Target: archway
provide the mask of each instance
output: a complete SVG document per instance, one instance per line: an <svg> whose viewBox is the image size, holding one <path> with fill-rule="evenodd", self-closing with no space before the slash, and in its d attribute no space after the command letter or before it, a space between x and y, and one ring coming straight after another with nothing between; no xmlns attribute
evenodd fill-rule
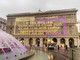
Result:
<svg viewBox="0 0 80 60"><path fill-rule="evenodd" d="M30 47L32 47L33 41L32 37L31 39L30 37L29 42Z"/></svg>
<svg viewBox="0 0 80 60"><path fill-rule="evenodd" d="M52 39L55 45L57 44L57 40L58 39L54 38Z"/></svg>
<svg viewBox="0 0 80 60"><path fill-rule="evenodd" d="M69 39L69 44L70 48L73 48L74 46L74 39L72 38Z"/></svg>
<svg viewBox="0 0 80 60"><path fill-rule="evenodd" d="M37 37L36 42L36 43L39 48L40 44L40 39L38 38Z"/></svg>
<svg viewBox="0 0 80 60"><path fill-rule="evenodd" d="M24 45L24 38L21 38L19 41Z"/></svg>
<svg viewBox="0 0 80 60"><path fill-rule="evenodd" d="M64 47L65 45L65 39L63 38L60 39L61 47Z"/></svg>
<svg viewBox="0 0 80 60"><path fill-rule="evenodd" d="M45 38L43 38L43 46L47 47L47 39Z"/></svg>

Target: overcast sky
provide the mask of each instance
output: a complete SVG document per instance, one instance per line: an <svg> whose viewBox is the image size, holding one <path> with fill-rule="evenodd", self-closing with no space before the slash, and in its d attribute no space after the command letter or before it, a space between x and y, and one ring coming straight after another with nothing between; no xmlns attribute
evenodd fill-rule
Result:
<svg viewBox="0 0 80 60"><path fill-rule="evenodd" d="M39 9L43 11L50 10L54 10L63 9L67 9L74 8L78 9L77 17L77 21L78 19L80 22L80 0L0 0L0 17L2 17L6 19L6 15L9 14L15 13L19 13L32 12L37 12Z"/></svg>
<svg viewBox="0 0 80 60"><path fill-rule="evenodd" d="M19 13L32 12L37 12L40 8L42 11L49 10L54 10L63 9L74 8L78 9L78 15L77 13L78 17L77 17L79 21L80 19L80 0L0 0L0 17L6 18L7 13L8 14L15 13Z"/></svg>

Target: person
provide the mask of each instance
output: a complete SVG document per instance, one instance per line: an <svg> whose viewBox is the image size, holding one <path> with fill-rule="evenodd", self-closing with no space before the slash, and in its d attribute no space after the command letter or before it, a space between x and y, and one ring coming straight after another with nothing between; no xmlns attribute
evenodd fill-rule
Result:
<svg viewBox="0 0 80 60"><path fill-rule="evenodd" d="M58 51L59 49L59 44L58 46Z"/></svg>
<svg viewBox="0 0 80 60"><path fill-rule="evenodd" d="M68 48L67 45L65 45L65 49L67 52Z"/></svg>

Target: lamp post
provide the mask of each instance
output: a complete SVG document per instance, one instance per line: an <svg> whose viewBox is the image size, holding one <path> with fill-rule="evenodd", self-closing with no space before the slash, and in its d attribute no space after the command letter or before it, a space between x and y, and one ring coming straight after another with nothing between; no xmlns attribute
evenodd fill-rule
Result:
<svg viewBox="0 0 80 60"><path fill-rule="evenodd" d="M72 60L73 60L73 48L72 50Z"/></svg>
<svg viewBox="0 0 80 60"><path fill-rule="evenodd" d="M73 60L73 48L72 50L72 60Z"/></svg>

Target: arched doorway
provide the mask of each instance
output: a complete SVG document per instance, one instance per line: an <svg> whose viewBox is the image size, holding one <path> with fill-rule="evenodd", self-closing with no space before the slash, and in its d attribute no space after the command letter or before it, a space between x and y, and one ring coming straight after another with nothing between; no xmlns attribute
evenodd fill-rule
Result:
<svg viewBox="0 0 80 60"><path fill-rule="evenodd" d="M30 47L32 47L33 41L32 37L31 39L30 37L29 42Z"/></svg>
<svg viewBox="0 0 80 60"><path fill-rule="evenodd" d="M61 47L64 47L65 45L65 39L63 38L60 39Z"/></svg>
<svg viewBox="0 0 80 60"><path fill-rule="evenodd" d="M58 39L54 38L52 39L55 45L57 44L57 40Z"/></svg>
<svg viewBox="0 0 80 60"><path fill-rule="evenodd" d="M69 39L69 44L70 48L73 48L74 46L74 39L72 38Z"/></svg>
<svg viewBox="0 0 80 60"><path fill-rule="evenodd" d="M40 39L38 38L37 37L36 42L36 43L39 48L40 44Z"/></svg>
<svg viewBox="0 0 80 60"><path fill-rule="evenodd" d="M24 38L21 38L19 41L24 45Z"/></svg>
<svg viewBox="0 0 80 60"><path fill-rule="evenodd" d="M47 39L45 38L43 38L43 46L47 47Z"/></svg>

